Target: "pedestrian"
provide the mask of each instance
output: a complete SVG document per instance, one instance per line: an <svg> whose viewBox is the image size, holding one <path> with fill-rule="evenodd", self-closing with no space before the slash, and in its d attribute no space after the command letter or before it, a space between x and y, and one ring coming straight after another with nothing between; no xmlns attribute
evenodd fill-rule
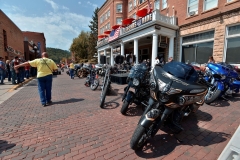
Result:
<svg viewBox="0 0 240 160"><path fill-rule="evenodd" d="M214 56L210 56L208 62L209 63L215 63L215 61L213 57Z"/></svg>
<svg viewBox="0 0 240 160"><path fill-rule="evenodd" d="M173 61L173 57L169 57L168 59L168 63Z"/></svg>
<svg viewBox="0 0 240 160"><path fill-rule="evenodd" d="M74 79L74 65L72 60L69 66L70 70L70 75L71 79Z"/></svg>
<svg viewBox="0 0 240 160"><path fill-rule="evenodd" d="M10 60L6 60L6 70L8 77L8 81L10 82L11 81L11 77L10 64Z"/></svg>
<svg viewBox="0 0 240 160"><path fill-rule="evenodd" d="M27 66L29 65L37 68L37 75L38 87L38 91L40 96L40 100L43 107L47 106L52 104L51 90L52 90L53 71L57 71L58 69L54 61L48 58L48 54L45 52L42 53L42 58L40 58L27 62L21 64L14 67L16 69L23 66Z"/></svg>
<svg viewBox="0 0 240 160"><path fill-rule="evenodd" d="M158 65L159 64L159 60L157 56L155 59L155 65Z"/></svg>
<svg viewBox="0 0 240 160"><path fill-rule="evenodd" d="M4 84L5 74L6 69L5 68L5 64L2 57L0 57L0 84Z"/></svg>
<svg viewBox="0 0 240 160"><path fill-rule="evenodd" d="M15 67L13 66L18 65L18 61L16 60L18 60L18 56L14 57L14 58L10 63L10 68L12 80L12 84L16 84L17 74L16 72L18 71L13 68Z"/></svg>

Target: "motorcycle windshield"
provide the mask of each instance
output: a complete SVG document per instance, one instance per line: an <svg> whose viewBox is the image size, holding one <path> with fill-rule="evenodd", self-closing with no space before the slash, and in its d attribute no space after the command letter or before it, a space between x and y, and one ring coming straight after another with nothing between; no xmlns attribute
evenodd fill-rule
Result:
<svg viewBox="0 0 240 160"><path fill-rule="evenodd" d="M145 63L141 63L141 64L134 65L131 69L129 74L128 77L131 78L140 78L140 79L144 77L145 73L147 70L148 69L146 64Z"/></svg>
<svg viewBox="0 0 240 160"><path fill-rule="evenodd" d="M187 81L193 82L197 82L198 80L198 74L191 65L190 65L183 63L175 61L173 61L168 63L163 66L163 70L168 73L177 78Z"/></svg>

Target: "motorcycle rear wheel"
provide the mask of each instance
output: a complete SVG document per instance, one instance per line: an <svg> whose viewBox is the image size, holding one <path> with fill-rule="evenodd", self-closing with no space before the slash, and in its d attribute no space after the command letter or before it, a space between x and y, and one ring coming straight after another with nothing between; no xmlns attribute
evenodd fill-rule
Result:
<svg viewBox="0 0 240 160"><path fill-rule="evenodd" d="M107 92L109 85L109 81L107 81L106 84L103 89L100 99L100 107L103 108L104 108L104 104Z"/></svg>
<svg viewBox="0 0 240 160"><path fill-rule="evenodd" d="M127 111L129 106L129 101L128 103L125 99L124 101L121 109L121 113L124 115L125 115Z"/></svg>
<svg viewBox="0 0 240 160"><path fill-rule="evenodd" d="M97 79L95 79L93 83L93 85L92 83L90 87L92 91L93 89L93 91L97 89L99 85L99 80Z"/></svg>
<svg viewBox="0 0 240 160"><path fill-rule="evenodd" d="M136 150L140 149L143 146L147 139L146 130L143 126L139 125L138 125L134 132L130 142L130 145L131 149Z"/></svg>
<svg viewBox="0 0 240 160"><path fill-rule="evenodd" d="M207 99L206 97L207 97L209 93L207 93L207 95L205 97L205 103L208 104L209 104L215 101L220 95L222 91L217 89L216 87L212 94L210 98ZM209 90L208 92L210 92Z"/></svg>

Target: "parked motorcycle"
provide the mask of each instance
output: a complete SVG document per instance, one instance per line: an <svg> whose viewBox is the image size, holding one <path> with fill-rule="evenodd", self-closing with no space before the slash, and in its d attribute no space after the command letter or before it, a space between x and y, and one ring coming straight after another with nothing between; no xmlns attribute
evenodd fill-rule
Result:
<svg viewBox="0 0 240 160"><path fill-rule="evenodd" d="M133 103L137 104L138 105L143 104L141 105L146 106L148 101L150 91L149 90L149 76L148 67L145 63L141 63L134 66L131 69L127 79L128 84L124 89L124 94L122 98L123 104L121 109L121 113L124 114L126 114L128 107ZM130 88L134 88L135 90L135 92L129 90Z"/></svg>
<svg viewBox="0 0 240 160"><path fill-rule="evenodd" d="M111 67L106 65L103 67L103 71L105 74L103 80L103 84L101 88L102 88L100 99L100 107L103 108L104 108L105 99L108 92L109 94L111 90L111 82L110 77Z"/></svg>
<svg viewBox="0 0 240 160"><path fill-rule="evenodd" d="M88 77L86 76L88 75L90 70L89 69L89 65L84 65L79 69L77 71L77 76L80 78Z"/></svg>
<svg viewBox="0 0 240 160"><path fill-rule="evenodd" d="M240 81L236 80L238 77L238 73L235 71L234 70L222 65L213 63L208 63L206 69L203 79L207 82L209 87L208 92L205 98L205 103L208 104L209 104L215 101L220 96L224 98L225 95L232 95L233 92L238 93L239 91L240 85Z"/></svg>
<svg viewBox="0 0 240 160"><path fill-rule="evenodd" d="M89 66L89 73L86 79L85 84L86 87L90 87L92 90L96 90L99 85L99 81L98 77L97 70L91 66Z"/></svg>
<svg viewBox="0 0 240 160"><path fill-rule="evenodd" d="M188 116L192 112L196 112L200 106L204 103L204 98L207 92L207 87L196 82L198 81L198 75L192 66L179 62L173 61L166 64L162 67L156 65L151 72L150 79L150 96L147 108L140 119L136 129L135 130L130 142L130 146L134 151L142 147L148 138L155 136L155 135L162 126L166 126L170 128L174 133L180 133L183 129L181 125L181 121L184 116Z"/></svg>

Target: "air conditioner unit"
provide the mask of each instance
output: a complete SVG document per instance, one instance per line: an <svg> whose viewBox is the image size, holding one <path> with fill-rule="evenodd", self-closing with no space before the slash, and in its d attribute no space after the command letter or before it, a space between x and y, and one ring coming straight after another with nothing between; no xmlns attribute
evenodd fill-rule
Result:
<svg viewBox="0 0 240 160"><path fill-rule="evenodd" d="M195 11L190 11L192 12L189 12L190 17L191 16L195 15Z"/></svg>

